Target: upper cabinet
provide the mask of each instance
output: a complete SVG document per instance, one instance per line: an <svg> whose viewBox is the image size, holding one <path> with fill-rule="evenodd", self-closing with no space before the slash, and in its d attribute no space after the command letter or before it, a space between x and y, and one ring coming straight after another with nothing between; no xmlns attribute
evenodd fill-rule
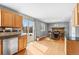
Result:
<svg viewBox="0 0 79 59"><path fill-rule="evenodd" d="M73 12L73 22L74 26L79 26L79 4L76 4L76 5Z"/></svg>
<svg viewBox="0 0 79 59"><path fill-rule="evenodd" d="M0 9L0 27L14 27L18 28L22 27L22 16L19 15L9 10L5 9Z"/></svg>
<svg viewBox="0 0 79 59"><path fill-rule="evenodd" d="M16 15L15 18L15 27L22 27L22 16L18 15Z"/></svg>
<svg viewBox="0 0 79 59"><path fill-rule="evenodd" d="M1 12L2 12L1 15L2 19L1 17L1 26L6 27L4 26L8 27L11 27L12 25L13 15L14 17L13 13L7 10L2 9Z"/></svg>
<svg viewBox="0 0 79 59"><path fill-rule="evenodd" d="M78 12L79 14L79 2L77 5Z"/></svg>

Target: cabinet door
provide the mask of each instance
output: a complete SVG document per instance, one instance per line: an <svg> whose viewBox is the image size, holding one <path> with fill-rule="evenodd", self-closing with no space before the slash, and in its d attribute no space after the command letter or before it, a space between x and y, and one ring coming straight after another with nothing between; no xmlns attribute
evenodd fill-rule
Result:
<svg viewBox="0 0 79 59"><path fill-rule="evenodd" d="M75 26L79 26L79 4L76 4L76 5L73 12L73 16L72 17L74 21L73 22L74 27Z"/></svg>
<svg viewBox="0 0 79 59"><path fill-rule="evenodd" d="M78 12L79 14L79 3L77 4Z"/></svg>
<svg viewBox="0 0 79 59"><path fill-rule="evenodd" d="M14 13L13 12L14 17L13 15L12 26L12 27L16 27L16 16L15 18L16 14Z"/></svg>
<svg viewBox="0 0 79 59"><path fill-rule="evenodd" d="M1 8L0 11L0 27L1 25L1 17L2 19L1 14Z"/></svg>
<svg viewBox="0 0 79 59"><path fill-rule="evenodd" d="M1 54L1 39L0 41L0 56Z"/></svg>
<svg viewBox="0 0 79 59"><path fill-rule="evenodd" d="M69 41L68 39L67 44L67 54L70 55L75 55L76 53L76 42L73 40Z"/></svg>
<svg viewBox="0 0 79 59"><path fill-rule="evenodd" d="M77 13L77 26L79 26L79 13Z"/></svg>
<svg viewBox="0 0 79 59"><path fill-rule="evenodd" d="M27 43L27 39L26 35L22 36L19 36L18 43L18 51L20 51L26 48Z"/></svg>
<svg viewBox="0 0 79 59"><path fill-rule="evenodd" d="M0 38L0 55L3 54L3 42Z"/></svg>
<svg viewBox="0 0 79 59"><path fill-rule="evenodd" d="M19 37L18 42L18 51L24 50L23 49L23 37Z"/></svg>
<svg viewBox="0 0 79 59"><path fill-rule="evenodd" d="M15 26L19 28L22 27L22 16L18 15L14 16L16 17L15 20Z"/></svg>
<svg viewBox="0 0 79 59"><path fill-rule="evenodd" d="M26 34L23 38L25 39L23 39L24 43L23 41L24 46L24 50L26 48L27 44L27 39Z"/></svg>
<svg viewBox="0 0 79 59"><path fill-rule="evenodd" d="M2 9L2 21L1 19L2 23L1 22L2 26L11 27L12 27L12 24L13 16L12 12L11 12L7 10Z"/></svg>
<svg viewBox="0 0 79 59"><path fill-rule="evenodd" d="M77 24L77 7L76 5L73 12L73 16L72 17L74 26L78 25Z"/></svg>

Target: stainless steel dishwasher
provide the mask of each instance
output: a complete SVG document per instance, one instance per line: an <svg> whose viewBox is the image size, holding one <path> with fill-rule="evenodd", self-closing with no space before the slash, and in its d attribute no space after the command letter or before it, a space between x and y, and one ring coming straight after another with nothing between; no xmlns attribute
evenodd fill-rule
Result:
<svg viewBox="0 0 79 59"><path fill-rule="evenodd" d="M14 37L12 38L4 39L3 42L3 55L11 55L17 52L18 52L18 37Z"/></svg>

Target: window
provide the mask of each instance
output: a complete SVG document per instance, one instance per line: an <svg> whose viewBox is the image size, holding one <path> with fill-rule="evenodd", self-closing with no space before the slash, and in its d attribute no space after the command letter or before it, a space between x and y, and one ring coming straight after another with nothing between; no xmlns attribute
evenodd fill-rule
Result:
<svg viewBox="0 0 79 59"><path fill-rule="evenodd" d="M28 20L27 19L23 19L23 31L24 33L28 33Z"/></svg>
<svg viewBox="0 0 79 59"><path fill-rule="evenodd" d="M45 31L45 24L43 23L41 23L41 31Z"/></svg>
<svg viewBox="0 0 79 59"><path fill-rule="evenodd" d="M33 21L29 20L29 33L33 33Z"/></svg>
<svg viewBox="0 0 79 59"><path fill-rule="evenodd" d="M25 19L23 19L23 32L26 33L33 33L33 21Z"/></svg>

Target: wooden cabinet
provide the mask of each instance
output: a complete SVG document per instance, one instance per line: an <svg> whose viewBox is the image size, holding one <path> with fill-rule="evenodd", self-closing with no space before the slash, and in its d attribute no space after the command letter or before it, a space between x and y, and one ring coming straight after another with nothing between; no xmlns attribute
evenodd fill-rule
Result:
<svg viewBox="0 0 79 59"><path fill-rule="evenodd" d="M0 56L1 54L1 39L0 41Z"/></svg>
<svg viewBox="0 0 79 59"><path fill-rule="evenodd" d="M1 25L1 17L2 19L1 14L1 8L0 11L0 27Z"/></svg>
<svg viewBox="0 0 79 59"><path fill-rule="evenodd" d="M23 44L24 42L23 47L24 48L26 48L27 44L27 40L25 39L27 39L26 34L23 38Z"/></svg>
<svg viewBox="0 0 79 59"><path fill-rule="evenodd" d="M78 47L79 43L79 42L75 40L67 40L67 45L66 43L67 49L67 55L79 55L79 45Z"/></svg>
<svg viewBox="0 0 79 59"><path fill-rule="evenodd" d="M3 40L0 39L0 55L4 54L3 53Z"/></svg>
<svg viewBox="0 0 79 59"><path fill-rule="evenodd" d="M5 54L3 55L10 54L14 54L15 53L24 49L26 49L27 41L27 36L26 35L20 36L19 35L18 40L16 36L16 38L12 38L4 40L0 39L0 55ZM14 43L14 44L13 45L13 43ZM6 44L7 44L7 45L6 46ZM18 51L17 50L18 48ZM3 51L4 51L4 52L3 53Z"/></svg>
<svg viewBox="0 0 79 59"><path fill-rule="evenodd" d="M1 23L2 22L1 24L4 28L6 26L7 27L11 27L12 25L13 15L14 17L13 13L7 10L2 9L2 15L1 13L2 17Z"/></svg>
<svg viewBox="0 0 79 59"><path fill-rule="evenodd" d="M77 3L77 4L78 14L79 12L79 3Z"/></svg>
<svg viewBox="0 0 79 59"><path fill-rule="evenodd" d="M25 35L23 36L19 36L18 41L18 51L20 51L26 48L27 42L27 36Z"/></svg>
<svg viewBox="0 0 79 59"><path fill-rule="evenodd" d="M67 43L67 54L69 55L74 54L75 51L74 44L73 42L68 40ZM72 45L72 43L73 43L73 44Z"/></svg>
<svg viewBox="0 0 79 59"><path fill-rule="evenodd" d="M19 37L18 42L18 51L24 50L23 49L23 38L21 37Z"/></svg>
<svg viewBox="0 0 79 59"><path fill-rule="evenodd" d="M9 10L5 9L0 9L0 26L3 27L17 27L18 28L22 27L22 16L19 15Z"/></svg>
<svg viewBox="0 0 79 59"><path fill-rule="evenodd" d="M15 14L13 15L15 15L14 18L13 23L13 27L20 28L22 27L22 19L23 17L19 15Z"/></svg>
<svg viewBox="0 0 79 59"><path fill-rule="evenodd" d="M18 15L14 16L16 17L15 22L15 27L22 27L22 16Z"/></svg>
<svg viewBox="0 0 79 59"><path fill-rule="evenodd" d="M72 19L73 17L73 25L75 26L79 26L79 4L76 4L75 8L74 9Z"/></svg>

